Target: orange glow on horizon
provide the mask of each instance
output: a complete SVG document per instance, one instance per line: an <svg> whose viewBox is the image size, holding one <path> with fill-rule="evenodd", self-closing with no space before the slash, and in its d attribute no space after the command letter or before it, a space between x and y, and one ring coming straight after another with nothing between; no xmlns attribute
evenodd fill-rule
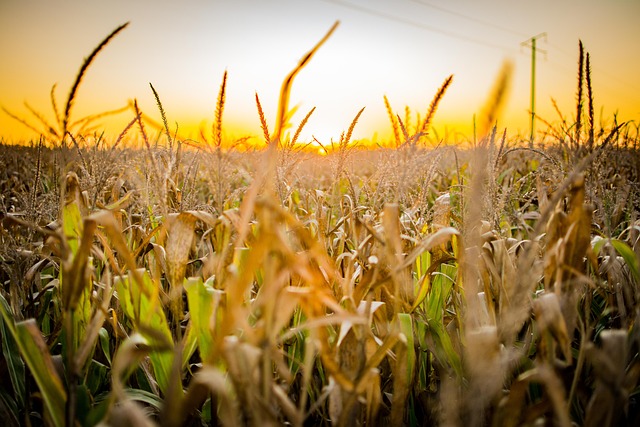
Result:
<svg viewBox="0 0 640 427"><path fill-rule="evenodd" d="M549 40L540 42L536 81L537 132L545 131L543 120L553 123L561 121L551 99L570 123L575 115L578 39L591 55L596 121L611 122L616 112L618 121L638 120L640 113L640 58L627 54L635 49L640 33L634 18L640 15L640 2L603 2L588 0L579 4L542 0L533 5L503 1L481 2L466 0L435 9L416 1L356 0L334 1L291 0L181 3L114 0L107 5L76 1L60 3L12 0L0 3L0 30L6 43L0 44L0 106L42 130L47 127L24 106L25 101L48 123L56 123L49 94L54 83L58 110L62 109L80 64L102 38L123 21L132 23L100 52L87 71L75 99L72 120L123 107L135 97L143 113L158 125L162 120L148 82L158 90L172 132L178 127L179 137L199 141L210 136L221 78L226 69L228 81L223 121L224 134L229 141L247 137L259 147L264 139L255 103L255 92L259 95L271 132L275 123L279 92L283 79L338 18L342 24L294 80L289 106L298 108L290 123L291 134L310 110L317 107L300 135L301 143L338 141L362 106L365 110L355 127L352 139L383 144L392 140L391 124L382 98L387 95L393 111L404 119L407 105L413 121L425 116L433 97L447 75L455 75L434 116L430 138L450 142L472 140L475 117L478 124L503 61L510 60L514 65L509 94L497 123L512 138L529 134L530 51L520 46L525 39L544 30ZM0 111L0 138L6 142L37 140L38 134ZM95 130L114 140L134 116L132 110L102 119ZM555 10L553 16L574 16L572 21L550 19L549 10ZM128 133L134 139L140 135L135 125ZM147 130L155 135L161 130L149 124Z"/></svg>

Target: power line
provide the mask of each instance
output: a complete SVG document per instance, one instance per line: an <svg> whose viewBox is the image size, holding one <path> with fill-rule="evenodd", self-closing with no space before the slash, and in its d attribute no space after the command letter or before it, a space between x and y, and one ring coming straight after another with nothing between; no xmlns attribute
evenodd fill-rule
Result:
<svg viewBox="0 0 640 427"><path fill-rule="evenodd" d="M321 0L325 2L331 3L355 10L359 12L371 15L387 20L392 21L411 26L424 30L444 35L445 36L474 44L488 47L508 52L510 49L504 46L499 45L473 38L449 31L427 25L369 8L363 6L340 0Z"/></svg>
<svg viewBox="0 0 640 427"><path fill-rule="evenodd" d="M494 23L478 19L455 11L448 9L442 7L431 3L420 0L409 0L421 5L427 7L455 16L460 17L471 22L473 22L505 32L515 35L519 37L525 37L528 36L524 33L515 31L509 28L503 27Z"/></svg>

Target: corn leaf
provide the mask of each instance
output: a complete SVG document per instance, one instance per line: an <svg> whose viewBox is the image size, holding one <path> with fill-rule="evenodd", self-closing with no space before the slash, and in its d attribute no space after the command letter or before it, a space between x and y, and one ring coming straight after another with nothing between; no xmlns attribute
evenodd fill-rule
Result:
<svg viewBox="0 0 640 427"><path fill-rule="evenodd" d="M20 351L40 390L45 408L48 412L54 426L59 427L64 426L66 401L67 397L63 384L55 369L49 350L34 320L30 319L13 324L8 312L6 312L4 304L0 304L3 318Z"/></svg>
<svg viewBox="0 0 640 427"><path fill-rule="evenodd" d="M213 317L214 313L217 308L221 298L218 291L204 282L201 277L185 279L184 287L187 293L187 297L189 305L191 330L197 341L198 347L203 361L211 361L213 357L214 340L212 327L215 321Z"/></svg>
<svg viewBox="0 0 640 427"><path fill-rule="evenodd" d="M399 313L398 316L400 327L401 332L405 335L406 339L407 351L407 384L411 384L412 382L415 365L416 356L415 352L414 343L414 335L412 318L410 314L406 313Z"/></svg>
<svg viewBox="0 0 640 427"><path fill-rule="evenodd" d="M616 239L611 239L610 242L615 249L622 257L626 263L630 270L636 281L640 282L640 265L637 257L635 252L624 242L620 240Z"/></svg>
<svg viewBox="0 0 640 427"><path fill-rule="evenodd" d="M450 365L459 376L462 376L462 366L460 357L454 348L450 337L446 330L444 323L444 312L447 299L454 285L454 278L457 272L457 267L447 264L443 264L441 268L442 272L436 272L433 277L431 289L426 301L427 307L426 311L429 330L435 342L435 348L432 350L441 363Z"/></svg>
<svg viewBox="0 0 640 427"><path fill-rule="evenodd" d="M444 271L440 272L435 272L433 276L432 283L429 294L427 298L427 315L429 319L438 319L442 321L445 305L454 283L456 268L448 264L443 264L441 269ZM451 276L447 273L454 274Z"/></svg>
<svg viewBox="0 0 640 427"><path fill-rule="evenodd" d="M79 240L83 230L83 224L82 215L79 204L76 199L72 199L63 206L61 213L63 231L72 254L76 254L79 247Z"/></svg>
<svg viewBox="0 0 640 427"><path fill-rule="evenodd" d="M182 356L182 369L187 369L190 360L195 351L198 347L198 337L193 326L190 321L186 328L186 332L183 336L182 343L183 347Z"/></svg>
<svg viewBox="0 0 640 427"><path fill-rule="evenodd" d="M105 357L109 363L110 364L112 363L111 359L110 346L110 337L108 332L105 328L101 328L99 332L99 336L100 346L102 350Z"/></svg>
<svg viewBox="0 0 640 427"><path fill-rule="evenodd" d="M19 348L14 338L16 332L12 331L13 320L10 316L10 309L6 300L0 294L0 304L3 314L0 318L0 333L2 337L2 349L11 381L17 403L23 408L25 404L25 395L26 391L25 384L25 370L24 363L20 356Z"/></svg>
<svg viewBox="0 0 640 427"><path fill-rule="evenodd" d="M164 346L165 342L172 343L173 339L159 296L159 289L153 282L148 272L144 270L139 270L142 281L132 280L129 275L116 278L115 283L121 305L127 317L133 320L139 331L153 346ZM153 367L156 379L161 390L165 392L168 388L173 358L173 353L162 351L152 351L149 356Z"/></svg>

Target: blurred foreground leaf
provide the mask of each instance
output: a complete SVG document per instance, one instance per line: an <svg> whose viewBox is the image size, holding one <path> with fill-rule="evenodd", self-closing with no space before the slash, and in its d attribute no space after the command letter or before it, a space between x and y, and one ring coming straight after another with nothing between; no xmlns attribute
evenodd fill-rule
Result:
<svg viewBox="0 0 640 427"><path fill-rule="evenodd" d="M9 309L6 301L0 294L0 308L5 328L14 339L22 357L25 361L35 380L42 395L43 402L51 418L53 424L57 427L64 426L66 399L66 393L62 382L56 371L48 348L34 319L30 319L15 323ZM14 374L18 374L17 369Z"/></svg>

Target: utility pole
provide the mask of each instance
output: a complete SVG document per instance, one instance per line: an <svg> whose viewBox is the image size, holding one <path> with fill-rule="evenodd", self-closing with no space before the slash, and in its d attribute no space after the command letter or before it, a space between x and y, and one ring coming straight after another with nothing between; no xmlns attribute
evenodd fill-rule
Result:
<svg viewBox="0 0 640 427"><path fill-rule="evenodd" d="M543 38L547 41L547 35L545 31L521 43L522 46L529 47L531 48L531 101L530 112L531 116L530 129L530 139L529 143L530 147L534 147L533 146L535 123L535 76L536 52L539 51L546 55L547 52L541 49L537 49L536 45L537 39L544 37Z"/></svg>

